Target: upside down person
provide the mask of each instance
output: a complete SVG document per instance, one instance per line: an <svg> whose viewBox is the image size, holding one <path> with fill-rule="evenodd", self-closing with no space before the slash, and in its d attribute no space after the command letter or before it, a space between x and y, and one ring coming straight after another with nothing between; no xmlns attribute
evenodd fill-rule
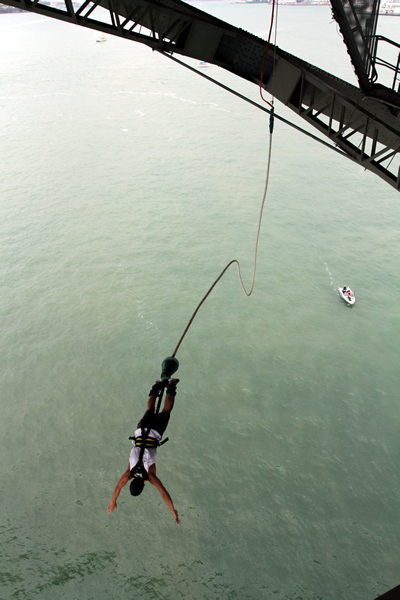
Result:
<svg viewBox="0 0 400 600"><path fill-rule="evenodd" d="M117 499L122 489L131 478L130 491L133 496L138 496L142 492L146 479L158 489L163 499L172 513L177 524L181 523L170 495L156 474L157 445L166 430L174 403L176 388L179 379L170 379L167 385L165 401L163 409L159 414L155 414L155 403L163 384L157 380L150 392L146 412L136 428L134 439L142 438L144 431L147 439L154 440L154 447L149 447L147 441L141 463L140 461L141 447L135 445L131 452L128 467L118 482L107 510L111 514L117 507Z"/></svg>

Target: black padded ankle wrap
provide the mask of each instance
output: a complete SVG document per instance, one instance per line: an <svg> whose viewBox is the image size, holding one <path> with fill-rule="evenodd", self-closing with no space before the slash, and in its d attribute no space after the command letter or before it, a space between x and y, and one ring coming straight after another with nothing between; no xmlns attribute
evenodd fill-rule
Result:
<svg viewBox="0 0 400 600"><path fill-rule="evenodd" d="M151 389L149 393L149 396L156 396L158 397L160 390L160 384L154 384Z"/></svg>
<svg viewBox="0 0 400 600"><path fill-rule="evenodd" d="M174 397L176 394L176 384L168 384L167 388L166 389L166 393L168 394L172 394Z"/></svg>

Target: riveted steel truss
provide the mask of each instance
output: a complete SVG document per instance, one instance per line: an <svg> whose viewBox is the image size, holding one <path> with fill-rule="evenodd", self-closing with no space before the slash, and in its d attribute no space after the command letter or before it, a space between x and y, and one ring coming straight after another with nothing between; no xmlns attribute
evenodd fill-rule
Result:
<svg viewBox="0 0 400 600"><path fill-rule="evenodd" d="M286 104L327 137L353 160L391 184L395 189L400 190L400 155L399 110L392 106L364 96L357 88L337 81L332 82L325 73L314 69L310 70L305 66L301 71L301 75L294 90Z"/></svg>
<svg viewBox="0 0 400 600"><path fill-rule="evenodd" d="M400 191L400 95L398 89L381 86L368 96L360 89L278 48L271 45L263 71L266 41L230 25L178 0L87 0L77 3L70 0L52 3L47 0L2 0L8 5L142 43L162 53L177 54L212 63L254 83L259 86L262 72L262 86L294 111L345 153L348 158L376 174L396 189Z"/></svg>

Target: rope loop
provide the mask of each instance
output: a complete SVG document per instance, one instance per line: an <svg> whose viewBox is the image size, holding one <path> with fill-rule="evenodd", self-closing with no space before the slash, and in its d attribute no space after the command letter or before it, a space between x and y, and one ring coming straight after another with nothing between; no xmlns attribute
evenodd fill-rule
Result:
<svg viewBox="0 0 400 600"><path fill-rule="evenodd" d="M243 282L239 261L235 259L231 260L225 267L204 296L196 308L189 321L172 355L174 358L185 336L200 308L220 280L231 265L235 263L237 264L239 280L244 293L248 298L252 293L254 288L255 282L256 267L257 259L258 245L260 233L263 212L268 189L270 168L272 149L273 112L273 107L271 111L272 121L272 128L271 125L271 117L270 120L270 127L269 148L268 157L266 178L263 196L260 211L255 246L253 273L251 288L249 292L247 292Z"/></svg>

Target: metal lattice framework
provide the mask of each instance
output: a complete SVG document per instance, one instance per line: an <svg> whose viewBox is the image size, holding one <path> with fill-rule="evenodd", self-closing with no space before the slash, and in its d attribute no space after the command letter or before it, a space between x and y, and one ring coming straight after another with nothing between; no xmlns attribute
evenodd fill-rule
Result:
<svg viewBox="0 0 400 600"><path fill-rule="evenodd" d="M333 14L338 23L346 44L357 75L361 86L366 91L369 89L371 81L375 81L377 77L373 53L373 49L378 17L378 13L381 0L331 0Z"/></svg>
<svg viewBox="0 0 400 600"><path fill-rule="evenodd" d="M294 111L326 137L350 159L379 176L396 189L400 191L400 96L394 85L390 88L381 85L371 88L367 70L371 71L376 57L375 25L366 21L368 34L368 52L364 52L362 68L366 74L365 86L356 87L278 48L271 45L264 68L262 85L279 100ZM217 65L259 86L267 42L239 28L232 26L179 0L86 0L78 4L70 0L54 5L42 0L4 0L8 5L142 43L164 54L178 54ZM370 0L376 6L377 0Z"/></svg>
<svg viewBox="0 0 400 600"><path fill-rule="evenodd" d="M366 95L374 96L376 91L381 91L381 86L377 85L379 67L383 67L387 70L391 71L393 76L391 90L399 92L398 82L400 78L400 45L394 41L380 35L376 35L379 14L380 0L330 0L332 7L333 16L338 23L345 42L359 82L360 87ZM383 58L388 50L393 59Z"/></svg>

